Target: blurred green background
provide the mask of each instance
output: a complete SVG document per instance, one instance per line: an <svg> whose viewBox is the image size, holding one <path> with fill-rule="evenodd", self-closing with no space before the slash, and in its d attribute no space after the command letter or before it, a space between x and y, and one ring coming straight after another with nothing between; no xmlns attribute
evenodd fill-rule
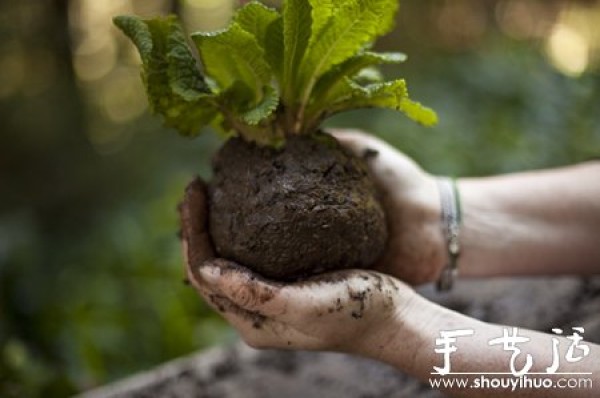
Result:
<svg viewBox="0 0 600 398"><path fill-rule="evenodd" d="M148 368L166 360L234 338L234 333L183 284L176 206L185 185L193 175L210 176L210 157L221 142L212 132L190 141L162 128L159 120L148 115L135 49L111 25L111 16L124 13L147 15L179 13L189 30L212 30L225 25L236 4L233 0L144 1L140 0L2 0L0 8L0 397L66 396ZM359 111L336 117L327 124L367 129L389 141L421 163L425 169L439 174L478 175L563 165L600 155L600 6L597 1L453 0L404 0L395 31L377 44L380 50L402 50L409 54L409 62L384 71L391 76L407 77L412 96L439 111L440 124L427 130L390 111Z"/></svg>

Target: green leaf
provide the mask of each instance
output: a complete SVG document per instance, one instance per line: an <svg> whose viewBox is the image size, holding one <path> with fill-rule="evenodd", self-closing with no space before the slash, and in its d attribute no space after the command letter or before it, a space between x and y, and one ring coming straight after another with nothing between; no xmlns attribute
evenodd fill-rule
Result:
<svg viewBox="0 0 600 398"><path fill-rule="evenodd" d="M260 47L266 52L266 38L267 40L269 26L280 17L279 13L275 10L264 5L256 1L252 1L238 10L234 17L234 21L245 31L252 34L256 39Z"/></svg>
<svg viewBox="0 0 600 398"><path fill-rule="evenodd" d="M192 37L198 48L206 73L214 79L221 90L225 91L233 87L240 82L244 84L250 90L240 91L238 95L233 97L239 102L235 105L240 108L250 108L262 101L265 87L269 85L272 77L271 69L265 59L263 50L259 45L254 35L245 31L238 23L234 22L225 30L214 33L194 33Z"/></svg>
<svg viewBox="0 0 600 398"><path fill-rule="evenodd" d="M137 17L133 16L122 15L113 18L113 22L124 34L128 36L133 43L137 48L143 62L148 64L152 55L153 45L153 39L148 27L147 22Z"/></svg>
<svg viewBox="0 0 600 398"><path fill-rule="evenodd" d="M279 97L278 93L275 89L271 87L267 87L265 96L260 104L254 108L247 112L242 115L242 120L246 123L252 126L257 125L272 115L274 111L277 107L279 103Z"/></svg>
<svg viewBox="0 0 600 398"><path fill-rule="evenodd" d="M302 103L306 104L316 81L334 66L343 62L354 55L377 37L391 29L395 12L398 5L397 0L346 0L336 10L335 15L330 16L319 32L313 31L311 43L302 61L299 77L299 83L302 88Z"/></svg>
<svg viewBox="0 0 600 398"><path fill-rule="evenodd" d="M323 104L327 104L333 99L339 96L338 91L340 90L344 91L346 84L345 78L352 78L365 69L372 66L382 64L392 64L404 62L406 59L406 55L399 52L389 53L361 52L333 68L320 78L316 84L312 96L318 101Z"/></svg>
<svg viewBox="0 0 600 398"><path fill-rule="evenodd" d="M281 16L270 23L267 29L267 35L264 43L265 47L265 57L281 87L281 83L283 79L284 43L283 34L283 19Z"/></svg>
<svg viewBox="0 0 600 398"><path fill-rule="evenodd" d="M268 7L256 1L252 1L239 9L234 18L234 22L238 23L242 29L253 35L262 49L266 60L278 79L281 78L283 59L283 27L281 15L274 9Z"/></svg>
<svg viewBox="0 0 600 398"><path fill-rule="evenodd" d="M408 98L403 98L400 105L400 110L411 119L425 126L432 126L437 124L438 120L437 114L432 109L422 105L419 102L413 101Z"/></svg>
<svg viewBox="0 0 600 398"><path fill-rule="evenodd" d="M311 25L312 21L311 12L311 7L308 0L285 0L283 8L283 41L284 45L283 60L283 75L280 83L283 101L290 105L297 97L295 90L295 84L297 81L298 67L306 50L311 33Z"/></svg>
<svg viewBox="0 0 600 398"><path fill-rule="evenodd" d="M312 46L314 42L320 37L323 29L337 10L339 6L339 2L335 0L309 0L312 10L311 14L312 20L311 35L309 41L309 46Z"/></svg>
<svg viewBox="0 0 600 398"><path fill-rule="evenodd" d="M402 79L393 81L369 85L365 87L359 85L347 79L347 85L348 89L346 97L341 99L327 108L326 113L331 114L353 109L378 107L398 110L404 113L413 120L424 125L429 126L433 125L437 123L437 117L435 112L409 99L405 81Z"/></svg>
<svg viewBox="0 0 600 398"><path fill-rule="evenodd" d="M209 123L215 118L217 111L215 99L199 70L195 60L186 42L183 30L174 16L145 20L132 16L119 16L114 18L114 24L120 29L131 39L138 49L142 60L142 77L148 97L150 108L152 112L163 116L165 125L177 129L183 135L192 136L198 134L201 127Z"/></svg>
<svg viewBox="0 0 600 398"><path fill-rule="evenodd" d="M153 112L163 115L166 124L177 128L184 134L193 135L203 124L211 124L227 134L238 134L247 140L266 145L280 144L287 133L311 133L325 117L337 112L364 107L382 107L400 110L413 119L428 126L436 122L435 113L408 98L404 80L382 83L383 78L375 66L386 63L398 63L405 60L405 55L398 53L381 54L367 51L375 39L391 29L399 0L286 0L281 13L254 0L239 9L228 28L222 31L192 35L203 64L204 77L187 44L183 31L174 17L145 20L134 17L117 17L114 22L131 38L139 50L143 63L142 75Z"/></svg>

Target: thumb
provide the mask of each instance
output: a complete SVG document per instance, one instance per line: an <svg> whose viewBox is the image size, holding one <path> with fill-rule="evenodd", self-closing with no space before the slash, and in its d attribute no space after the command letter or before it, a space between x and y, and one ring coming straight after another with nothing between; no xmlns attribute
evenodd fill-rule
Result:
<svg viewBox="0 0 600 398"><path fill-rule="evenodd" d="M426 175L416 162L389 144L376 137L357 130L332 130L332 134L342 145L350 150L357 156L366 160L371 173L380 190L386 192L392 189L400 192L405 189L414 188Z"/></svg>

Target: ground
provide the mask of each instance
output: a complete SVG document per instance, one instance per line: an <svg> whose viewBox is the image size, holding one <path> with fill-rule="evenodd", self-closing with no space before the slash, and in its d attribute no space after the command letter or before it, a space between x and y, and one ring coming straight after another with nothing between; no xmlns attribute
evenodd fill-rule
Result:
<svg viewBox="0 0 600 398"><path fill-rule="evenodd" d="M442 397L441 393L386 365L374 361L342 354L267 350L261 351L253 350L240 342L232 346L216 348L168 363L152 370L84 394L82 398L159 397L242 397L246 398L323 396L332 398L401 397ZM600 277L580 278L565 278L509 279L459 282L452 293L438 295L430 286L419 290L422 294L451 308L486 321L546 331L558 326L569 330L573 326L584 326L584 337L588 342L600 343Z"/></svg>

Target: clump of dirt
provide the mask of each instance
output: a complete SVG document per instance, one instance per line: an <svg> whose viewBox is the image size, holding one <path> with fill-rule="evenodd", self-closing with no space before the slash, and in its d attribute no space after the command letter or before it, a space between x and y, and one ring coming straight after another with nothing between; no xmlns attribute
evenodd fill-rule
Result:
<svg viewBox="0 0 600 398"><path fill-rule="evenodd" d="M319 133L309 136L290 136L283 147L278 149L257 146L238 138L230 139L216 155L213 163L214 177L209 186L209 229L217 254L246 266L266 277L281 280L291 280L329 270L347 268L368 268L376 261L384 249L387 239L387 231L383 209L376 196L376 190L368 174L365 162L345 149L331 136L325 133Z"/></svg>

